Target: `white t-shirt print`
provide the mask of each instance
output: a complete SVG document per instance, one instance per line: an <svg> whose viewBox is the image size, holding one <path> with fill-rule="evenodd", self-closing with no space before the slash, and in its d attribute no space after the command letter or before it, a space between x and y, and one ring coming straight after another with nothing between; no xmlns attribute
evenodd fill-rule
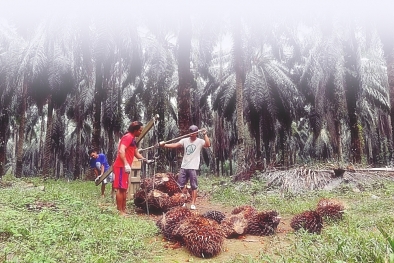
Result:
<svg viewBox="0 0 394 263"><path fill-rule="evenodd" d="M179 143L183 145L184 150L184 154L181 166L181 168L186 169L192 169L197 170L199 169L200 159L200 155L201 151L205 144L204 140L200 138L196 138L196 140L192 142L189 138L184 138L179 141Z"/></svg>

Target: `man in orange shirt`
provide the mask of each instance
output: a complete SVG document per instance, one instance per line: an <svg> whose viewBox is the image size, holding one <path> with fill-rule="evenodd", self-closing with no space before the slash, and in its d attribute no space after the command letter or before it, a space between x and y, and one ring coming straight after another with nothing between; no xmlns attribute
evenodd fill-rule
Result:
<svg viewBox="0 0 394 263"><path fill-rule="evenodd" d="M119 143L117 157L113 165L113 171L115 175L115 179L113 183L113 187L117 190L116 193L116 200L117 208L121 216L127 216L126 209L126 202L127 192L129 184L129 174L131 171L131 167L134 157L146 161L146 159L139 153L136 141L136 137L139 137L143 129L143 124L138 121L133 121L128 128L128 132L122 137Z"/></svg>

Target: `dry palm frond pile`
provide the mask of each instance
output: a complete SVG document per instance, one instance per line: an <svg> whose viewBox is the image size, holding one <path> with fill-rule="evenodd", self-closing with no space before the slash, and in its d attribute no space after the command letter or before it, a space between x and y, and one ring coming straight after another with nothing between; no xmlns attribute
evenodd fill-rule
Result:
<svg viewBox="0 0 394 263"><path fill-rule="evenodd" d="M354 190L355 191L362 191L368 188L374 188L378 187L388 180L393 181L394 179L394 175L392 172L376 171L370 171L367 169L363 172L356 170L347 170L339 175L333 170L318 170L303 168L297 168L295 169L280 171L273 171L260 173L256 176L267 181L267 187L271 189L278 189L284 193L292 193L296 194L316 190L332 190L336 188L346 187Z"/></svg>
<svg viewBox="0 0 394 263"><path fill-rule="evenodd" d="M138 207L146 211L148 206L149 211L154 212L165 212L174 207L181 206L190 200L190 193L183 193L177 183L176 177L171 173L157 173L154 178L147 178L142 181L140 189L134 194L134 204Z"/></svg>
<svg viewBox="0 0 394 263"><path fill-rule="evenodd" d="M315 171L310 169L300 169L296 169L284 171L269 172L262 176L268 180L267 184L270 188L280 188L281 191L285 192L298 193L313 190L321 189L331 181L332 175L331 173L326 171L320 172Z"/></svg>

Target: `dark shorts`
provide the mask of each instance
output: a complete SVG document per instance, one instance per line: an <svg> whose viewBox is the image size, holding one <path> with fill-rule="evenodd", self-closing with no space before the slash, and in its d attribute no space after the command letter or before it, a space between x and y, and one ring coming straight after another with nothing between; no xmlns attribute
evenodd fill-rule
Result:
<svg viewBox="0 0 394 263"><path fill-rule="evenodd" d="M182 169L182 167L179 174L178 183L181 189L182 188L186 185L186 184L188 180L190 181L190 185L192 190L196 190L198 188L197 175L197 170L191 169Z"/></svg>

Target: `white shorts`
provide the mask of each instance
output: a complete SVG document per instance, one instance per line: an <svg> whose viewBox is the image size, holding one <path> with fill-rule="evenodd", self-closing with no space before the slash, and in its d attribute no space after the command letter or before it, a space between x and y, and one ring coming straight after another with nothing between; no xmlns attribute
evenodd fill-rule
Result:
<svg viewBox="0 0 394 263"><path fill-rule="evenodd" d="M102 182L104 184L112 183L114 180L114 175L112 171Z"/></svg>

